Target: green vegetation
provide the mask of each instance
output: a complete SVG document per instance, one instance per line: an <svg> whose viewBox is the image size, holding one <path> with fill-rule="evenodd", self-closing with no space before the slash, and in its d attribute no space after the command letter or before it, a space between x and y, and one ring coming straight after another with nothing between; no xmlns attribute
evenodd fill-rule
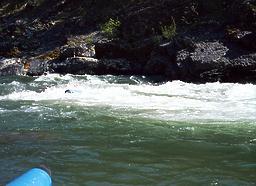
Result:
<svg viewBox="0 0 256 186"><path fill-rule="evenodd" d="M163 40L162 36L156 35L157 36L153 36L153 41L155 45L159 45L162 41Z"/></svg>
<svg viewBox="0 0 256 186"><path fill-rule="evenodd" d="M85 41L87 45L92 46L93 44L93 36L92 35L88 35L90 36L86 37Z"/></svg>
<svg viewBox="0 0 256 186"><path fill-rule="evenodd" d="M176 34L176 24L173 18L172 17L172 21L171 25L161 26L161 29L162 35L164 38L169 40L173 38Z"/></svg>
<svg viewBox="0 0 256 186"><path fill-rule="evenodd" d="M121 24L121 22L119 20L110 18L109 21L108 21L103 25L101 26L101 30L102 32L107 38L112 39L117 38L118 34Z"/></svg>
<svg viewBox="0 0 256 186"><path fill-rule="evenodd" d="M254 5L250 4L250 9L254 12L256 12L256 5Z"/></svg>
<svg viewBox="0 0 256 186"><path fill-rule="evenodd" d="M62 0L0 0L0 16L1 20L7 20L0 23L0 38L4 44L0 52L4 55L8 52L15 46L19 48L23 55L40 55L63 45L76 46L86 43L89 46L101 39L105 38L119 42L125 43L125 45L136 47L145 43L157 44L172 39L176 36L188 30L206 26L228 24L233 25L241 30L251 30L255 29L255 18L256 6L253 0L243 0L239 1L223 0L219 0L208 2L201 0L188 0L184 1L164 0L95 0ZM12 53L19 53L15 48ZM238 9L242 11L238 16ZM94 32L98 34L90 36Z"/></svg>

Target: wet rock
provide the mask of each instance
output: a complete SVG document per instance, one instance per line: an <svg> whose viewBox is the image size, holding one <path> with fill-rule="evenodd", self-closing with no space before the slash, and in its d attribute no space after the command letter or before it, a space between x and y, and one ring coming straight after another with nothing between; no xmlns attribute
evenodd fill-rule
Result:
<svg viewBox="0 0 256 186"><path fill-rule="evenodd" d="M175 38L169 42L161 44L152 51L150 58L144 68L144 74L151 75L164 76L168 78L166 79L173 80L177 80L179 77L178 70L179 72L176 61L176 57L178 50L187 46L183 43L187 40L184 37L181 43L178 39L179 38Z"/></svg>
<svg viewBox="0 0 256 186"><path fill-rule="evenodd" d="M116 42L105 40L101 40L96 43L95 42L95 46L96 58L100 59L103 58L119 58L124 57L128 55L127 48L126 46Z"/></svg>
<svg viewBox="0 0 256 186"><path fill-rule="evenodd" d="M255 70L256 68L256 53L251 53L253 54L245 55L244 55L236 59L232 60L232 62L227 66L230 68L237 68L243 70Z"/></svg>
<svg viewBox="0 0 256 186"><path fill-rule="evenodd" d="M185 49L178 51L177 56L176 62L179 70L180 77L182 80L189 81L199 80L203 78L201 74L217 69L221 69L226 66L229 62L229 61L226 57L226 53L227 53L229 49L221 43L219 42L197 42L199 43L195 43L195 47L192 52Z"/></svg>
<svg viewBox="0 0 256 186"><path fill-rule="evenodd" d="M90 74L98 74L95 72L97 72L99 64L99 60L95 59L96 58L82 57L74 57L72 58L68 58L62 61L58 60L54 60L50 62L49 63L49 71L53 73L67 74L67 73L79 75Z"/></svg>
<svg viewBox="0 0 256 186"><path fill-rule="evenodd" d="M252 50L256 51L256 34L252 32L248 31L244 31L237 35L237 36L235 40L238 44L239 44L244 48L248 50Z"/></svg>
<svg viewBox="0 0 256 186"><path fill-rule="evenodd" d="M150 39L141 41L133 46L132 46L128 43L124 41L111 41L102 39L96 43L95 44L95 48L96 58L100 59L103 58L111 59L120 58L124 58L128 60L131 60L136 61L141 63L146 62L149 58L151 53L154 48L154 44L152 40Z"/></svg>
<svg viewBox="0 0 256 186"><path fill-rule="evenodd" d="M141 74L142 72L142 66L139 64L129 61L126 59L102 59L99 61L100 65L98 71L99 74L105 74L122 75L132 75Z"/></svg>
<svg viewBox="0 0 256 186"><path fill-rule="evenodd" d="M36 59L32 59L31 61L27 62L28 64L28 68L26 74L30 76L38 76L42 75L47 72L48 72L48 61L44 61Z"/></svg>
<svg viewBox="0 0 256 186"><path fill-rule="evenodd" d="M144 73L148 75L163 75L171 62L171 59L169 55L168 54L168 48L173 44L171 43L166 43L161 45L160 45L154 49L151 53L150 58L147 62L144 68Z"/></svg>
<svg viewBox="0 0 256 186"><path fill-rule="evenodd" d="M73 57L94 57L95 55L95 51L93 46L90 46L85 45L81 46L63 46L60 50L60 54L59 59L62 60Z"/></svg>
<svg viewBox="0 0 256 186"><path fill-rule="evenodd" d="M99 10L101 3L90 2L79 0L77 2L67 1L60 3L56 1L46 1L37 8L33 5L26 4L25 9L15 13L3 6L3 12L7 11L5 16L0 17L0 56L12 58L1 64L2 74L20 74L23 62L9 63L18 58L26 58L31 60L25 63L25 72L29 75L40 75L49 70L56 73L91 74L124 74L157 75L166 76L169 80L178 79L193 82L222 81L239 81L244 80L252 81L255 76L254 59L256 34L256 0L218 0L209 2L204 0L196 1L192 0L182 1L174 0L145 1L141 2L131 1L122 3L114 2L108 3ZM113 40L108 40L98 31L99 25L111 17L117 19L121 22L118 37ZM177 27L176 35L172 40L165 38L166 43L157 47L158 43L163 41L163 29L175 23ZM237 30L226 37L225 28L236 28ZM95 18L95 9L100 11ZM95 51L91 46L95 44ZM33 57L43 60L31 59Z"/></svg>
<svg viewBox="0 0 256 186"><path fill-rule="evenodd" d="M24 68L22 62L20 58L12 58L8 59L4 58L1 58L0 61L0 76L13 75L22 75L24 72Z"/></svg>
<svg viewBox="0 0 256 186"><path fill-rule="evenodd" d="M225 56L229 49L221 43L219 42L198 42L200 43L196 43L194 52L190 53L190 56L191 60L200 65L203 65L198 67L198 70L210 69L215 66L219 66L219 60L223 57Z"/></svg>
<svg viewBox="0 0 256 186"><path fill-rule="evenodd" d="M144 73L148 75L161 75L165 74L165 72L170 63L170 59L166 56L152 56L151 58L146 65L144 69Z"/></svg>
<svg viewBox="0 0 256 186"><path fill-rule="evenodd" d="M256 51L256 41L255 43L256 39L256 33L254 32L246 34L241 40L240 43L247 48L247 49Z"/></svg>
<svg viewBox="0 0 256 186"><path fill-rule="evenodd" d="M224 81L231 82L241 82L243 83L248 82L255 83L256 81L256 53L252 53L252 54L240 56L240 57L233 60L225 67L224 72Z"/></svg>
<svg viewBox="0 0 256 186"><path fill-rule="evenodd" d="M129 61L125 59L99 59L84 57L77 57L73 58L68 58L64 61L60 61L56 60L49 62L49 71L51 72L63 74L67 74L68 73L82 75L87 74L96 75L111 74L116 75L137 74L141 73L142 69L142 67Z"/></svg>

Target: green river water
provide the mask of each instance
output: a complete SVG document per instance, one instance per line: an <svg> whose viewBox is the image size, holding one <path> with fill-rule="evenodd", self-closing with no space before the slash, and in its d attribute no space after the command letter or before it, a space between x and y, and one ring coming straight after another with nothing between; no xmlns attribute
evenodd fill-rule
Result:
<svg viewBox="0 0 256 186"><path fill-rule="evenodd" d="M256 185L256 85L249 85L212 83L200 85L190 84L177 81L160 84L154 84L143 77L86 76L70 76L48 75L36 78L26 77L16 77L0 78L0 185L3 185L30 168L43 164L50 167L52 173L53 185L123 185L160 185ZM72 89L73 93L65 95L65 89Z"/></svg>

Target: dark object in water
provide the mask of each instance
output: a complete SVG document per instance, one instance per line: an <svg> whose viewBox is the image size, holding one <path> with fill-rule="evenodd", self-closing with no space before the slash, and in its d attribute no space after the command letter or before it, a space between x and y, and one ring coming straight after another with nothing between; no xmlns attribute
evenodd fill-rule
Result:
<svg viewBox="0 0 256 186"><path fill-rule="evenodd" d="M80 90L72 89L68 89L64 91L66 92L65 93L71 94L72 93L81 93L81 91Z"/></svg>
<svg viewBox="0 0 256 186"><path fill-rule="evenodd" d="M68 89L64 91L66 92L64 93L72 93L72 91Z"/></svg>

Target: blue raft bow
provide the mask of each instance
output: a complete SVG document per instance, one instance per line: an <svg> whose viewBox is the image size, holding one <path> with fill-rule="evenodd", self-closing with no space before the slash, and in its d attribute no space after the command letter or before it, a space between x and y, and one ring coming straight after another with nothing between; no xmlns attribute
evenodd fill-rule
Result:
<svg viewBox="0 0 256 186"><path fill-rule="evenodd" d="M52 182L49 170L44 168L35 168L31 169L19 177L15 179L6 185L7 186L52 186Z"/></svg>

